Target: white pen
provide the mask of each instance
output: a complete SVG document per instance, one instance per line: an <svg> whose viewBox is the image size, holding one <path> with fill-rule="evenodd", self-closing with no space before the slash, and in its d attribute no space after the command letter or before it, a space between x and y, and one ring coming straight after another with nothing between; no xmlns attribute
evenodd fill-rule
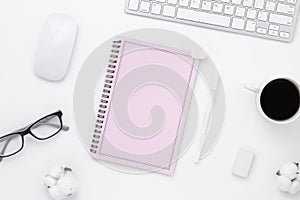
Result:
<svg viewBox="0 0 300 200"><path fill-rule="evenodd" d="M199 163L201 156L201 152L207 136L211 121L212 109L212 101L211 99L208 103L207 109L206 109L204 118L203 123L203 128L202 128L199 136L198 149L196 153L196 156L195 163Z"/></svg>
<svg viewBox="0 0 300 200"><path fill-rule="evenodd" d="M199 162L201 159L201 153L207 137L211 124L213 108L215 104L216 100L217 93L219 81L219 78L215 83L214 87L210 90L211 93L209 102L208 103L203 122L203 128L202 128L199 136L199 140L198 144L199 146L197 150L196 155L195 163L199 163Z"/></svg>

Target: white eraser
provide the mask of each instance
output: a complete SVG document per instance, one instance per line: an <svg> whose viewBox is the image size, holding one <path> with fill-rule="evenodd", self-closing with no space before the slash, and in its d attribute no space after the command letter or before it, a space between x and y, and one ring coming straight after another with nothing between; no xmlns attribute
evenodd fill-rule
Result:
<svg viewBox="0 0 300 200"><path fill-rule="evenodd" d="M252 165L252 164L254 157L254 153L245 149L240 149L238 153L232 170L232 174L243 178L247 178Z"/></svg>

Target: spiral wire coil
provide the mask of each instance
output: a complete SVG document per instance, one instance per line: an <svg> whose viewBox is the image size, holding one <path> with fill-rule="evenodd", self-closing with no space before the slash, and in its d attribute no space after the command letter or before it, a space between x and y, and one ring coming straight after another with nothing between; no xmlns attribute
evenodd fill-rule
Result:
<svg viewBox="0 0 300 200"><path fill-rule="evenodd" d="M115 40L117 41L113 41L113 43L109 58L109 63L106 70L104 85L102 92L100 103L98 110L97 118L93 136L90 152L95 153L97 153L97 151L99 147L100 140L103 133L103 127L105 119L107 116L106 114L108 110L113 84L115 80L116 79L114 79L120 55L120 53L122 45L122 41L120 40Z"/></svg>

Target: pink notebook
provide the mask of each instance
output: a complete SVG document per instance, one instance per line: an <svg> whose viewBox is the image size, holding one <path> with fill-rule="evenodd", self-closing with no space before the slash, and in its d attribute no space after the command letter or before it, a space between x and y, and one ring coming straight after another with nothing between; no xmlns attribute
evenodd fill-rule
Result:
<svg viewBox="0 0 300 200"><path fill-rule="evenodd" d="M91 153L94 158L150 171L155 171L170 175L174 174L176 164L184 131L184 126L195 80L199 61L193 58L190 52L185 52L167 47L124 38L118 38L113 43L109 58L102 94L99 98L100 102L97 119L96 127L91 146Z"/></svg>

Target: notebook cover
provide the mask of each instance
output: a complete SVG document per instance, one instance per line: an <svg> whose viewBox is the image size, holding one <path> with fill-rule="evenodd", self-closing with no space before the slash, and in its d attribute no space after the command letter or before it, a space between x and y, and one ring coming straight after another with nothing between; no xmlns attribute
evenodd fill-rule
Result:
<svg viewBox="0 0 300 200"><path fill-rule="evenodd" d="M186 118L198 67L200 61L193 59L190 55L191 53L154 44L134 40L126 38L118 38L113 45L111 52L108 69L108 73L106 76L105 85L101 99L99 113L96 128L96 140L94 137L92 146L94 150L92 154L94 158L150 171L157 171L164 174L173 175L175 170L176 163L180 148Z"/></svg>

